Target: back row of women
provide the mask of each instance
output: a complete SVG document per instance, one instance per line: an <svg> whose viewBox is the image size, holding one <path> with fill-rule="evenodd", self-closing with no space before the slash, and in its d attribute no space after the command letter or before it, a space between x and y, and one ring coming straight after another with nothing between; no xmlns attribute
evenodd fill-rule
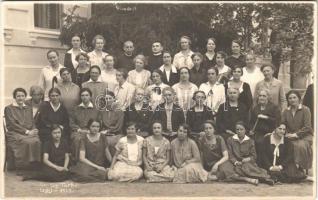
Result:
<svg viewBox="0 0 318 200"><path fill-rule="evenodd" d="M149 182L160 181L173 181L179 183L226 179L246 181L257 184L259 180L271 184L277 181L288 182L301 180L305 178L304 170L311 168L312 162L312 130L310 109L301 104L301 97L297 91L290 90L287 94L288 108L282 83L273 77L274 67L270 64L264 64L260 70L255 65L255 57L251 54L247 54L245 59L240 53L240 44L233 40L232 47L233 55L227 58L223 52L214 53L215 39L209 38L205 55L191 52L189 48L191 42L188 37L180 37L181 51L173 57L169 52L163 52L160 42L154 42L152 46L153 54L146 59L143 55L138 55L132 59L133 43L127 40L124 45L124 54L116 57L109 55L102 51L105 41L101 36L95 36L93 43L96 49L88 54L79 49L80 38L76 35L72 39L73 47L65 56L65 67L59 64L58 51L50 50L47 54L50 65L42 69L39 86L32 86L30 90L31 99L25 101L27 95L25 89L17 88L13 93L15 102L5 108L7 146L12 151L16 167L21 169L31 165L31 170L25 175L24 179L32 178L51 181L59 181L70 177L75 181L103 181L107 178L112 180L131 181L139 179L143 173ZM135 68L128 72L130 61ZM115 69L115 62L120 68Z"/></svg>

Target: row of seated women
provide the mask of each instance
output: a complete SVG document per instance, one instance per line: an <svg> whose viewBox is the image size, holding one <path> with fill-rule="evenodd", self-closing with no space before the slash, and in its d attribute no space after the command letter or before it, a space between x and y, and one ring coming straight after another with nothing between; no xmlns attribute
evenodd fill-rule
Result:
<svg viewBox="0 0 318 200"><path fill-rule="evenodd" d="M25 101L27 95L25 89L19 88L12 92L15 102L5 108L5 117L8 131L6 135L7 145L13 152L17 167L32 165L31 169L43 160L45 170L70 171L72 179L76 181L89 181L99 177L102 170L103 177L114 180L134 180L140 178L143 173L140 167L144 159L144 170L152 169L157 173L163 170L157 155L161 148L145 153L140 146L147 147L147 140L156 139L155 133L160 132L171 144L171 159L164 160L165 166L170 165L166 172L170 178L160 175L153 175L157 178L161 177L178 182L206 181L208 179L222 179L218 173L222 163L229 159L234 164L235 171L238 175L227 175L237 180L246 180L255 184L258 182L255 178L268 183L273 184L270 174L274 180L287 181L298 181L305 177L302 169L309 169L312 164L312 132L310 120L310 112L308 108L300 104L301 98L298 92L292 90L287 95L289 107L283 113L280 121L280 111L268 101L269 91L261 90L258 95L258 104L253 110L250 124L247 116L248 112L242 112L238 106L239 89L230 87L227 91L227 101L221 105L216 116L216 124L210 122L214 134L208 133L205 121L214 119L211 110L204 104L206 97L204 91L196 91L193 96L195 103L194 107L185 113L174 101L175 92L171 87L167 87L162 90L164 103L160 104L152 111L148 105L145 90L140 88L135 91L135 102L124 112L117 108L118 104L115 100L115 94L108 90L98 105L98 111L91 101L92 91L87 88L81 88L80 93L81 102L69 113L60 101L61 93L57 87L49 90L49 102L40 102L44 94L43 88L35 86L31 89L32 100ZM205 157L203 151L219 149L223 145L215 145L217 141L221 143L227 141L228 146L224 145L218 155L209 153ZM51 173L35 171L32 175L27 175L26 179L36 177L42 179L40 175ZM60 152L60 147L70 154L66 156L57 156L53 154ZM55 137L62 138L61 145L53 139L55 131L62 132ZM134 170L123 171L125 164L133 166ZM153 141L156 148L161 145L163 140ZM210 155L216 156L219 160L209 162ZM288 165L282 164L275 164L286 158ZM154 159L152 164L146 159L148 155ZM282 129L284 138L275 133ZM266 137L265 135L272 132L276 136ZM272 156L268 158L264 156L265 151ZM224 153L227 147L229 151L229 157ZM74 166L69 169L69 159ZM159 127L160 131L154 129L156 123ZM149 176L153 173L145 172L145 177ZM99 170L97 175L91 171ZM138 122L130 125L132 120ZM264 149L265 141L269 143ZM131 171L135 172L131 179ZM286 149L281 149L286 143ZM105 170L108 165L111 170ZM135 136L130 138L129 133ZM249 144L244 147L245 142ZM55 174L53 177L60 177ZM201 164L205 167L204 171Z"/></svg>

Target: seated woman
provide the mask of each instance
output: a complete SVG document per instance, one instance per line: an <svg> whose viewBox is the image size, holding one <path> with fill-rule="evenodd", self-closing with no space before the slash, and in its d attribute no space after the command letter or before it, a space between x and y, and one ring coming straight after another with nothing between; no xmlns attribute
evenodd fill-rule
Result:
<svg viewBox="0 0 318 200"><path fill-rule="evenodd" d="M75 68L72 74L72 81L81 88L82 88L82 84L90 79L90 71L89 58L87 54L82 52L75 57L75 59L78 63L78 65L76 69Z"/></svg>
<svg viewBox="0 0 318 200"><path fill-rule="evenodd" d="M63 132L62 137L68 141L69 141L69 135L70 137L69 128L69 116L67 111L65 107L61 104L60 99L61 93L59 89L55 88L51 88L48 93L49 95L50 101L46 102L43 102L43 103L39 109L39 114L36 123L36 125L39 130L39 135L42 142L48 141L50 139L50 135L51 125L54 124L58 124L62 126L63 128Z"/></svg>
<svg viewBox="0 0 318 200"><path fill-rule="evenodd" d="M129 70L127 81L132 84L136 87L140 87L145 89L147 86L151 84L151 80L150 79L151 75L150 71L144 69L146 60L145 61L145 56L141 55L137 55L134 59L135 69L130 71Z"/></svg>
<svg viewBox="0 0 318 200"><path fill-rule="evenodd" d="M279 107L275 105L269 101L269 91L265 89L260 89L257 95L258 100L257 104L252 110L251 115L250 126L252 129L252 131L250 131L250 136L252 136L255 142L256 151L257 155L257 164L262 167L262 161L260 157L262 150L262 144L264 137L265 134L270 133L275 129L280 122L281 118L281 113Z"/></svg>
<svg viewBox="0 0 318 200"><path fill-rule="evenodd" d="M108 148L108 144L105 136L102 134L100 132L101 123L98 121L93 119L88 122L87 126L89 129L89 134L82 138L80 146L80 154L79 158L80 162L79 162L74 166L70 168L71 176L72 180L76 182L104 182L107 177L107 171L106 167L108 166L112 159Z"/></svg>
<svg viewBox="0 0 318 200"><path fill-rule="evenodd" d="M60 182L69 179L69 168L68 170L69 162L69 154L70 152L68 144L63 140L61 139L62 133L62 127L58 125L53 123L51 133L51 139L43 145L43 163L40 169L35 171L29 175L23 177L23 180L35 180L53 182Z"/></svg>
<svg viewBox="0 0 318 200"><path fill-rule="evenodd" d="M256 179L244 177L237 174L234 170L234 165L229 161L229 157L227 147L224 140L221 136L215 134L216 126L215 122L211 120L204 121L204 131L199 140L199 147L204 168L206 170L209 172L209 178L213 180L240 181L244 181L256 185L258 184L258 180Z"/></svg>
<svg viewBox="0 0 318 200"><path fill-rule="evenodd" d="M94 107L92 101L91 103L92 92L87 88L81 88L80 93L81 103L74 108L70 115L71 140L72 161L77 161L79 157L79 150L81 138L85 136L85 135L89 133L89 131L87 128L87 124L90 119L98 120L99 118L99 111Z"/></svg>
<svg viewBox="0 0 318 200"><path fill-rule="evenodd" d="M107 91L105 97L105 103L106 101L105 107L101 108L99 113L100 119L102 123L102 133L105 134L108 141L109 147L112 156L115 154L115 146L121 137L123 137L122 130L124 122L124 113L120 108L119 110L118 105L115 101L115 97L113 92L109 91Z"/></svg>
<svg viewBox="0 0 318 200"><path fill-rule="evenodd" d="M285 182L289 183L294 182L298 182L306 178L304 171L296 167L292 150L293 152L289 139L284 137L286 133L286 125L281 123L273 132L268 135L266 135L261 145L262 149L260 158L262 159L263 163L263 168L269 171L269 173L274 180L275 181Z"/></svg>
<svg viewBox="0 0 318 200"><path fill-rule="evenodd" d="M163 92L163 97L165 102L161 104L159 104L155 110L153 119L162 122L163 128L163 135L169 139L169 141L170 141L176 137L176 133L178 128L181 124L185 123L185 119L183 111L178 105L174 104L175 92L171 87L168 87L163 89L162 94Z"/></svg>
<svg viewBox="0 0 318 200"><path fill-rule="evenodd" d="M282 123L286 123L287 133L285 137L290 138L293 148L293 153L295 161L297 167L307 170L312 167L313 155L312 145L313 141L313 132L311 124L311 114L309 108L301 104L301 97L299 93L294 90L290 90L287 94L288 103L289 107L283 111L282 118Z"/></svg>
<svg viewBox="0 0 318 200"><path fill-rule="evenodd" d="M206 97L205 93L202 91L196 91L193 95L193 100L195 101L195 105L187 112L187 115L186 120L191 129L191 133L195 140L197 141L199 134L202 130L202 126L204 121L208 120L212 120L213 118L212 110L210 109L205 105L204 104Z"/></svg>
<svg viewBox="0 0 318 200"><path fill-rule="evenodd" d="M38 115L38 110L40 106L44 99L44 91L40 86L34 85L30 87L30 93L31 99L26 100L25 103L27 105L31 107L33 112L33 116L34 120L36 120Z"/></svg>
<svg viewBox="0 0 318 200"><path fill-rule="evenodd" d="M124 182L132 182L137 180L141 178L143 174L141 167L142 161L142 152L143 138L137 135L137 130L136 123L131 122L127 124L126 131L127 135L121 138L116 145L116 152L113 158L110 169L108 175L109 180Z"/></svg>
<svg viewBox="0 0 318 200"><path fill-rule="evenodd" d="M190 134L190 128L187 124L183 124L178 127L178 137L171 142L172 161L174 165L177 169L175 176L173 180L174 183L189 183L202 182L206 182L208 178L208 172L204 170L201 163L200 154L198 147L194 141L187 136Z"/></svg>
<svg viewBox="0 0 318 200"><path fill-rule="evenodd" d="M135 101L126 109L125 116L125 123L129 123L127 122L133 121L137 123L138 130L137 134L143 137L147 137L149 135L151 127L151 123L153 115L153 112L148 102L148 98L145 97L145 90L141 88L136 88L135 93Z"/></svg>
<svg viewBox="0 0 318 200"><path fill-rule="evenodd" d="M41 162L41 143L38 134L39 130L35 128L32 110L30 106L25 105L25 99L28 93L22 88L16 88L13 92L13 97L15 101L10 105L5 107L4 111L6 127L7 128L6 137L6 144L9 152L13 154L13 162L16 168L21 169L30 167L31 164Z"/></svg>
<svg viewBox="0 0 318 200"><path fill-rule="evenodd" d="M246 133L247 132L245 123L241 121L237 121L235 125L236 131L235 135L228 138L227 141L229 153L230 160L235 167L235 171L238 175L246 177L254 178L259 179L260 182L268 184L273 186L274 183L267 171L259 167L256 163L256 153L254 141L247 136Z"/></svg>
<svg viewBox="0 0 318 200"><path fill-rule="evenodd" d="M170 154L171 148L170 143L167 139L163 137L162 132L162 125L160 121L155 121L152 126L152 131L153 135L148 137L144 140L143 147L143 160L145 168L144 175L148 182L169 182L173 180L176 168L169 166L170 160L171 155Z"/></svg>

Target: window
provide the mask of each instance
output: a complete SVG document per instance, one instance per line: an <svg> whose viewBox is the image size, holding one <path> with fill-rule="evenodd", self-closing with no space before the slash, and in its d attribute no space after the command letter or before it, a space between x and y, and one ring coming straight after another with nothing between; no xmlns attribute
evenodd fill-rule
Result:
<svg viewBox="0 0 318 200"><path fill-rule="evenodd" d="M50 29L59 29L61 26L62 6L63 5L57 4L34 4L34 21L35 27Z"/></svg>

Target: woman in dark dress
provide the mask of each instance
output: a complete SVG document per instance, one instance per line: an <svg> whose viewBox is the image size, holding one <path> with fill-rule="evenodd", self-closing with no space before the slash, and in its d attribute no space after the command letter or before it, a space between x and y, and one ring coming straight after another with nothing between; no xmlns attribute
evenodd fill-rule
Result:
<svg viewBox="0 0 318 200"><path fill-rule="evenodd" d="M63 140L61 139L62 133L62 128L56 124L52 124L51 139L44 144L43 151L43 163L40 169L33 171L32 175L24 176L23 180L35 180L51 182L58 182L66 180L69 178L69 169L68 169L70 157L69 156L70 152L68 144Z"/></svg>
<svg viewBox="0 0 318 200"><path fill-rule="evenodd" d="M232 70L234 67L235 66L239 66L240 68L244 68L242 67L246 66L245 60L245 56L241 54L241 52L242 44L237 40L233 40L231 45L232 55L228 57L225 61L225 64L229 66Z"/></svg>
<svg viewBox="0 0 318 200"><path fill-rule="evenodd" d="M85 53L80 53L76 56L75 60L79 63L78 64L77 68L73 70L72 75L72 81L81 88L82 88L82 84L90 79L90 73L89 58L87 54Z"/></svg>
<svg viewBox="0 0 318 200"><path fill-rule="evenodd" d="M149 135L150 131L151 121L152 123L153 112L150 105L149 104L149 98L146 97L145 90L141 88L136 88L135 93L135 101L131 105L127 107L125 114L125 124L132 121L136 122L138 131L137 134L143 137L147 137Z"/></svg>
<svg viewBox="0 0 318 200"><path fill-rule="evenodd" d="M70 169L72 180L76 182L102 182L106 181L108 169L105 168L110 164L112 158L108 148L108 144L106 138L100 131L101 123L95 120L90 120L88 123L89 133L85 135L87 136L82 138L80 146L80 154L79 158L80 162L78 162L75 166Z"/></svg>
<svg viewBox="0 0 318 200"><path fill-rule="evenodd" d="M209 176L211 180L215 180L238 181L245 181L257 185L259 180L240 176L234 171L234 165L229 161L229 157L227 147L223 138L219 135L215 135L216 127L215 122L211 120L204 121L204 131L199 140L199 147L204 168L206 170L209 172Z"/></svg>
<svg viewBox="0 0 318 200"><path fill-rule="evenodd" d="M61 93L59 89L55 88L51 88L49 91L49 96L50 100L47 102L43 102L43 103L39 109L39 114L37 120L36 125L39 130L39 135L42 142L46 142L50 139L50 135L51 125L54 124L58 124L62 126L63 128L63 132L62 137L68 141L69 141L70 132L69 125L69 117L68 113L66 109L60 101L60 99Z"/></svg>
<svg viewBox="0 0 318 200"><path fill-rule="evenodd" d="M194 65L193 68L190 69L190 82L194 83L198 88L202 83L203 83L207 81L207 68L204 68L202 64L203 59L203 55L201 53L197 52L196 52L192 54L191 58Z"/></svg>
<svg viewBox="0 0 318 200"><path fill-rule="evenodd" d="M235 125L236 131L236 135L232 136L227 139L227 143L228 147L230 160L235 167L235 172L241 176L259 179L259 181L270 185L274 185L274 183L267 171L259 167L256 163L256 153L254 141L246 135L246 129L247 127L244 122L238 121Z"/></svg>
<svg viewBox="0 0 318 200"><path fill-rule="evenodd" d="M223 104L221 104L218 110L218 112L216 116L216 121L218 133L222 135L225 140L229 137L235 135L235 123L238 121L242 121L247 124L248 123L249 115L248 109L246 108L245 104L238 102L239 92L240 91L236 88L228 88L227 91L228 100Z"/></svg>
<svg viewBox="0 0 318 200"><path fill-rule="evenodd" d="M202 64L205 69L207 69L216 65L216 55L215 50L216 46L216 42L215 38L209 38L207 39L206 50L207 50L203 57L203 61Z"/></svg>
<svg viewBox="0 0 318 200"><path fill-rule="evenodd" d="M286 124L280 124L273 132L266 135L261 145L262 149L260 157L262 159L263 163L262 167L268 171L272 178L276 181L291 183L292 182L298 182L306 178L305 172L296 167L296 166L292 152L293 151L289 139L284 137L286 133Z"/></svg>
<svg viewBox="0 0 318 200"><path fill-rule="evenodd" d="M239 97L238 99L239 103L244 104L248 108L246 109L250 110L252 109L253 101L252 93L250 87L248 83L241 81L241 77L243 74L243 69L238 66L234 66L232 71L231 72L233 79L228 81L225 85L224 84L226 93L227 93L227 89L230 87L235 87L239 89Z"/></svg>
<svg viewBox="0 0 318 200"><path fill-rule="evenodd" d="M163 75L162 81L163 83L169 85L169 86L173 86L175 84L179 82L179 72L176 67L172 64L172 56L170 52L166 51L164 52L163 53L163 63L164 63L160 68L159 66L159 70L163 72L164 76Z"/></svg>
<svg viewBox="0 0 318 200"><path fill-rule="evenodd" d="M255 143L256 150L257 156L257 164L261 166L262 165L262 161L260 158L262 145L264 137L265 134L270 133L275 129L280 122L281 118L281 113L279 107L269 101L269 91L265 89L261 89L258 93L256 98L258 99L257 104L252 110L251 114L250 129L251 127L250 136L254 139Z"/></svg>

